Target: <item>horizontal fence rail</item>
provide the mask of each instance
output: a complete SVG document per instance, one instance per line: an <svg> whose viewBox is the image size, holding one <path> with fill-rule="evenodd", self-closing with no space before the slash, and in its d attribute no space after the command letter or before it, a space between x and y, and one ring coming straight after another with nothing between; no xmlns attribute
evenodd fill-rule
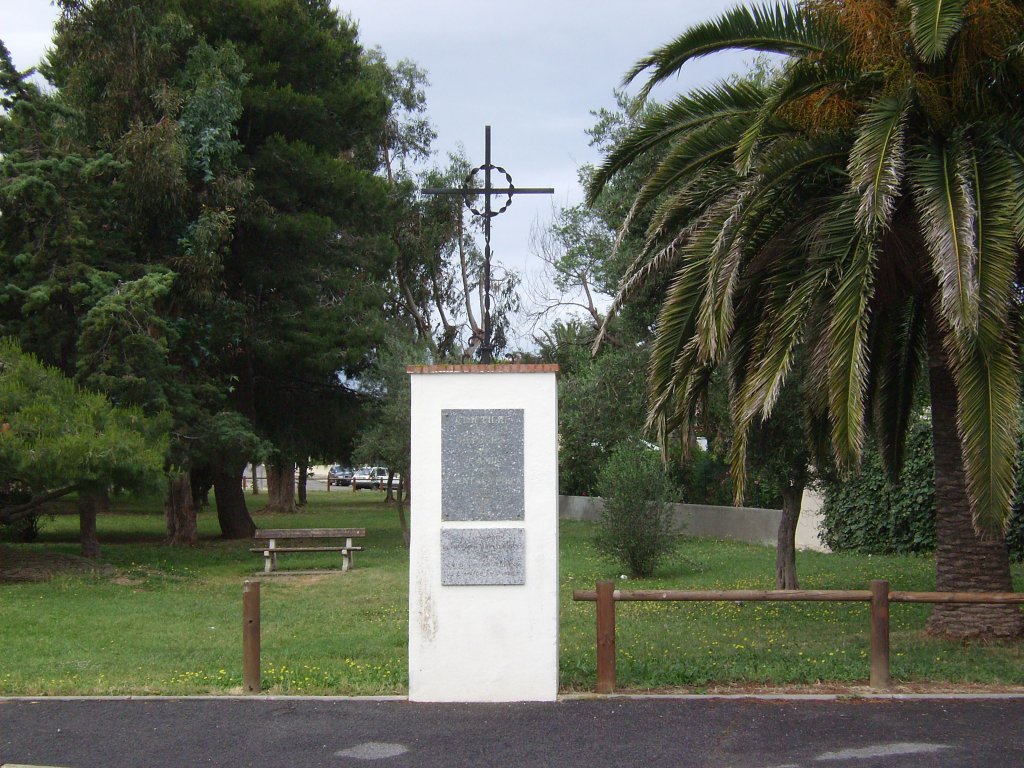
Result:
<svg viewBox="0 0 1024 768"><path fill-rule="evenodd" d="M889 603L980 604L1024 605L1024 593L938 592L890 591L887 580L872 580L870 590L618 590L612 581L598 581L595 590L575 590L572 599L597 603L596 617L597 693L612 693L615 688L615 602L622 602L864 602L870 604L870 687L885 690L890 684L889 651Z"/></svg>

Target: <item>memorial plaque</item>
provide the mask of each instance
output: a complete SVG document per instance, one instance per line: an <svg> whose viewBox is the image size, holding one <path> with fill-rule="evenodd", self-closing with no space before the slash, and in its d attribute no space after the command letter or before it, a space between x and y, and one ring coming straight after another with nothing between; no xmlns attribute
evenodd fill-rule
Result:
<svg viewBox="0 0 1024 768"><path fill-rule="evenodd" d="M443 521L499 521L524 519L524 411L520 409L443 409L441 414L442 490L441 507Z"/></svg>
<svg viewBox="0 0 1024 768"><path fill-rule="evenodd" d="M470 529L441 529L441 584L446 586L491 585L525 585L525 530L521 528L500 528Z"/></svg>

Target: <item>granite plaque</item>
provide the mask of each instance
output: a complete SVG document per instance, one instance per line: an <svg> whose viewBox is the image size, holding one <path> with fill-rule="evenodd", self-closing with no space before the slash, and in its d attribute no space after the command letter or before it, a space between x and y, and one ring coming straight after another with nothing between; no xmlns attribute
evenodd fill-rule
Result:
<svg viewBox="0 0 1024 768"><path fill-rule="evenodd" d="M441 505L442 521L499 521L524 519L524 411L520 409L443 409L441 415L442 490Z"/></svg>
<svg viewBox="0 0 1024 768"><path fill-rule="evenodd" d="M441 583L445 586L488 585L525 585L525 530L521 528L502 528L470 529L441 529Z"/></svg>

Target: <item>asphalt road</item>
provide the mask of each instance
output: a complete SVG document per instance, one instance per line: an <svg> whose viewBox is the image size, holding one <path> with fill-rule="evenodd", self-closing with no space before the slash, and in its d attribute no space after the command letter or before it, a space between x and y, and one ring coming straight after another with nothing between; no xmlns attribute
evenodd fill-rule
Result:
<svg viewBox="0 0 1024 768"><path fill-rule="evenodd" d="M297 768L361 766L484 767L626 768L633 766L764 768L985 767L1014 766L1024 764L1024 699L884 700L618 699L565 700L550 704L415 704L400 700L223 699L99 700L0 700L0 764L25 764L74 768L152 768L213 765L226 767Z"/></svg>

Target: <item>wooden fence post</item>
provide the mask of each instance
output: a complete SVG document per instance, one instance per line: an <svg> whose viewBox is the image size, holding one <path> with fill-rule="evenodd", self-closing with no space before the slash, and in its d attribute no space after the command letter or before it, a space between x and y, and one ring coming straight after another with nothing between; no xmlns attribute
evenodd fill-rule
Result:
<svg viewBox="0 0 1024 768"><path fill-rule="evenodd" d="M259 693L261 686L260 655L260 581L245 580L243 587L243 686L246 693Z"/></svg>
<svg viewBox="0 0 1024 768"><path fill-rule="evenodd" d="M889 647L889 582L885 580L872 580L871 585L871 625L870 648L870 688L885 689L889 688L890 682Z"/></svg>
<svg viewBox="0 0 1024 768"><path fill-rule="evenodd" d="M597 598L596 603L597 645L597 693L608 694L614 692L616 672L615 614L614 583L610 581L598 581L596 586Z"/></svg>

